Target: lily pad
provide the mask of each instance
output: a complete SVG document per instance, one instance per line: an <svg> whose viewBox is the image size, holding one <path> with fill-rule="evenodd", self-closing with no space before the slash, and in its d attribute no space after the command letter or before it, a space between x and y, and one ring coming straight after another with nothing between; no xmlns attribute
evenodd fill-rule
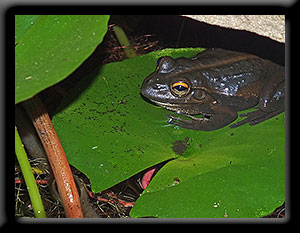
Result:
<svg viewBox="0 0 300 233"><path fill-rule="evenodd" d="M284 202L285 196L284 126L284 113L275 118L256 126L245 126L234 129L227 127L211 132L199 132L200 136L186 133L182 137L190 136L190 144L184 155L166 164L157 174L137 202L131 212L132 217L150 216L159 217L216 218L228 217L233 218L241 217L245 218L252 217L261 217L270 213Z"/></svg>
<svg viewBox="0 0 300 233"><path fill-rule="evenodd" d="M284 113L256 126L245 125L235 129L226 127L210 132L195 131L181 128L168 124L166 116L171 112L146 102L140 95L140 88L144 78L154 71L158 57L167 55L175 58L183 56L192 57L204 49L197 49L168 49L114 63L103 65L99 74L95 76L87 88L82 90L85 80L70 95L61 106L61 111L53 117L53 123L60 137L70 163L89 177L93 192L100 192L149 167L172 158L157 174L138 200L130 213L132 217L154 216L161 217L257 217L270 212L284 202ZM82 93L74 99L70 99L78 92Z"/></svg>
<svg viewBox="0 0 300 233"><path fill-rule="evenodd" d="M15 43L16 45L19 41L25 34L35 23L40 17L40 15L16 15L15 18Z"/></svg>
<svg viewBox="0 0 300 233"><path fill-rule="evenodd" d="M16 35L15 42L17 43L15 47L15 104L32 97L39 92L60 81L65 78L77 68L95 49L102 40L107 30L107 25L109 16L59 15L53 15L31 16L16 16Z"/></svg>
<svg viewBox="0 0 300 233"><path fill-rule="evenodd" d="M58 133L70 163L83 172L90 178L93 191L98 192L108 188L151 166L177 156L171 148L174 140L174 133L173 126L167 124L166 111L144 101L140 95L140 87L145 76L152 72L155 67L157 58L169 54L176 56L181 56L184 50L189 57L196 54L202 49L183 49L178 51L174 50L166 50L155 53L105 65L101 68L101 72L95 77L92 83L69 105L53 117L53 123ZM79 92L84 83L89 79L85 79L74 92ZM67 105L71 101L67 99L62 105ZM175 130L175 139L177 131L181 134L179 130ZM74 96L71 92L70 97Z"/></svg>

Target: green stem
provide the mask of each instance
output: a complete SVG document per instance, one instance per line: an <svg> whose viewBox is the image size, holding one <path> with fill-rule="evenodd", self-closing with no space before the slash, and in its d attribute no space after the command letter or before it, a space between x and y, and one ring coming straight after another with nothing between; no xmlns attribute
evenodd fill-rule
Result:
<svg viewBox="0 0 300 233"><path fill-rule="evenodd" d="M15 127L15 150L18 161L24 178L32 205L36 218L46 218L46 214L45 213L43 204L40 195L34 176L24 148L16 126Z"/></svg>
<svg viewBox="0 0 300 233"><path fill-rule="evenodd" d="M118 26L114 26L113 29L118 40L120 44L123 48L124 52L128 58L136 57L137 56L134 49L132 48L128 39L124 31Z"/></svg>

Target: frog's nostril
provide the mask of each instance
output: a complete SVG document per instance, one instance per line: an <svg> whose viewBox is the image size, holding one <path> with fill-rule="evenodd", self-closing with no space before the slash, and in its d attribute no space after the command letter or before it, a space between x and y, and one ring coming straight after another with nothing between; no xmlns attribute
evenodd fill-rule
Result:
<svg viewBox="0 0 300 233"><path fill-rule="evenodd" d="M154 90L159 90L160 89L160 85L158 84L154 84L153 87Z"/></svg>

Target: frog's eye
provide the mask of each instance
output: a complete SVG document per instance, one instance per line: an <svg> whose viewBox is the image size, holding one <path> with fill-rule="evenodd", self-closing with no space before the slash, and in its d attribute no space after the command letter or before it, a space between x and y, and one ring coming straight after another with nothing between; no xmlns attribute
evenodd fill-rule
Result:
<svg viewBox="0 0 300 233"><path fill-rule="evenodd" d="M170 88L172 93L177 96L183 96L187 94L190 88L190 87L187 83L182 81L178 81L178 82L173 83Z"/></svg>

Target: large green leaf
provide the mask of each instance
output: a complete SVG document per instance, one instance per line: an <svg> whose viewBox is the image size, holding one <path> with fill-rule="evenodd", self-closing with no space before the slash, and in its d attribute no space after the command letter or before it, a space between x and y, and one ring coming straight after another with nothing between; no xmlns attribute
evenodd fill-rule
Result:
<svg viewBox="0 0 300 233"><path fill-rule="evenodd" d="M168 125L165 110L152 105L143 100L140 95L140 87L145 76L152 72L156 65L156 58L169 54L179 57L181 51L190 56L197 54L202 49L183 49L181 50L167 50L106 65L101 68L101 72L85 90L71 104L58 114L53 117L53 123L60 137L70 163L86 174L90 178L92 186L94 192L98 192L110 187L115 184L150 166L177 156L173 151L171 147L174 140L174 132L178 131L180 137L181 132L177 130L164 130L172 126ZM79 91L88 79L86 79L77 86ZM66 103L70 102L66 98Z"/></svg>
<svg viewBox="0 0 300 233"><path fill-rule="evenodd" d="M72 72L94 51L96 47L102 40L107 30L107 25L109 16L95 16L73 15L54 15L32 16L16 16L16 24L15 41L17 44L15 48L15 103L18 103L31 97L50 86L60 81L66 77Z"/></svg>
<svg viewBox="0 0 300 233"><path fill-rule="evenodd" d="M270 212L284 201L284 114L255 126L245 125L235 129L227 127L211 132L203 132L184 129L168 124L166 115L171 112L148 103L141 98L140 89L143 79L155 69L157 58L165 55L169 55L175 58L180 56L193 57L203 49L183 49L173 50L169 49L118 62L104 65L99 73L85 90L80 90L85 86L83 82L70 96L79 91L83 92L74 100L66 99L63 109L53 117L53 122L60 137L70 163L86 174L90 179L93 191L99 192L127 178L148 167L171 158L176 158L167 163L157 174L137 202L130 213L132 217L152 216L166 217L258 217ZM179 149L188 146L185 152ZM175 150L175 145L180 148Z"/></svg>
<svg viewBox="0 0 300 233"><path fill-rule="evenodd" d="M26 32L30 30L30 29L40 17L40 15L16 15L15 18L15 43L16 45L25 34Z"/></svg>
<svg viewBox="0 0 300 233"><path fill-rule="evenodd" d="M233 130L228 127L212 132L199 132L199 136L184 132L183 137L190 137L190 144L183 156L166 164L153 179L147 189L138 200L131 212L132 217L150 216L161 217L185 217L189 218L198 217L207 218L234 217L260 217L270 213L284 202L285 198L284 126L284 113L275 118L256 126L244 126Z"/></svg>

